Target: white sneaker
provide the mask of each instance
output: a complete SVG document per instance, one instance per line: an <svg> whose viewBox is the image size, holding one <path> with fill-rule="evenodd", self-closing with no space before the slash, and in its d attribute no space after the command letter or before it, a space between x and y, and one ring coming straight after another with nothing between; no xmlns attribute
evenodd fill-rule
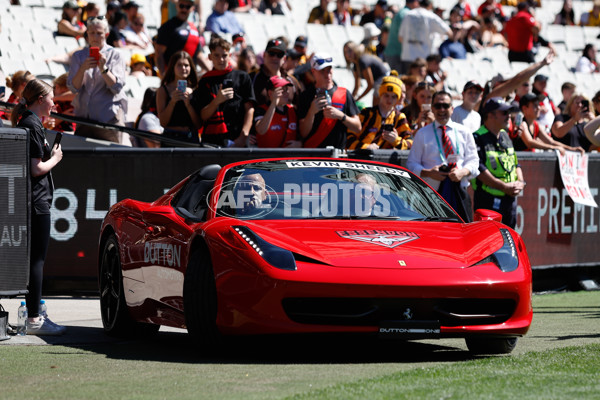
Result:
<svg viewBox="0 0 600 400"><path fill-rule="evenodd" d="M61 334L65 333L67 329L65 326L62 326L55 323L46 315L45 314L44 318L46 322L58 328L61 332Z"/></svg>
<svg viewBox="0 0 600 400"><path fill-rule="evenodd" d="M28 320L27 323L27 335L40 335L38 336L47 335L54 335L56 336L64 334L66 328L57 325L53 323L46 318L41 317L36 321L32 322Z"/></svg>

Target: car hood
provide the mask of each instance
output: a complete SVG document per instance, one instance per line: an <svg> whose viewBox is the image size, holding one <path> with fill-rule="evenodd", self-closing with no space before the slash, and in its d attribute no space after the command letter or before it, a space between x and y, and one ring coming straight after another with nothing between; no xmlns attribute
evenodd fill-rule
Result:
<svg viewBox="0 0 600 400"><path fill-rule="evenodd" d="M340 267L360 267L418 269L463 268L473 265L500 248L503 244L503 239L499 231L499 225L492 221L469 223L382 221L375 220L353 221L288 221L247 221L246 225L262 238L277 246L287 249L299 255L313 260L317 262Z"/></svg>

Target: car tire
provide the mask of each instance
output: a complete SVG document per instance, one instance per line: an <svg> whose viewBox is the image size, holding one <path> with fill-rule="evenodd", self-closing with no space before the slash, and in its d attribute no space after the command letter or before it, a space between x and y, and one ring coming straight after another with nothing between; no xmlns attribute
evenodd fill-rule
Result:
<svg viewBox="0 0 600 400"><path fill-rule="evenodd" d="M518 338L513 337L511 338L467 338L465 339L467 347L472 354L508 354L512 352L516 346Z"/></svg>
<svg viewBox="0 0 600 400"><path fill-rule="evenodd" d="M111 235L106 241L103 247L100 262L99 280L100 302L102 321L105 333L109 335L118 337L149 336L158 332L160 325L142 323L134 321L130 316L125 299L123 281L118 243L115 236Z"/></svg>
<svg viewBox="0 0 600 400"><path fill-rule="evenodd" d="M204 353L211 353L215 351L222 342L222 337L216 325L217 311L217 296L215 279L211 261L208 252L201 249L197 249L192 252L186 272L183 291L185 320L188 332L192 339L195 346Z"/></svg>

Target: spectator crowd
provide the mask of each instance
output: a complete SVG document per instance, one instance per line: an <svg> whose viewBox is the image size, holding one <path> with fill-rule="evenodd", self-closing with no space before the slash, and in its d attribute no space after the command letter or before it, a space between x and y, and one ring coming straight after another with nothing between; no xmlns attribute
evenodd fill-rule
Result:
<svg viewBox="0 0 600 400"><path fill-rule="evenodd" d="M294 3L287 0L215 0L212 10L203 10L199 0L164 0L161 6L162 24L153 38L149 35L140 6L133 0L109 1L104 16L96 3L83 4L70 0L64 3L55 34L79 38L86 43L68 55L68 73L53 81L56 111L105 124L124 126L128 105L124 90L128 75L158 77L161 85L147 89L134 127L176 140L208 146L233 147L284 147L410 150L408 167L425 178L459 209L470 181L475 183L476 202L511 215L514 197L523 189L523 175L514 151L572 150L584 152L597 150L597 139L586 135L585 126L600 110L600 91L590 100L571 82L563 82L561 99L552 99L546 90L549 77L539 71L554 61L556 48L541 35L541 25L535 15L542 2L529 0L480 0L478 8L463 0L448 1L449 11L434 7L431 0L406 0L402 8L382 0L353 10L349 0L322 0L310 12L307 23L364 27L364 40L344 43L343 54L354 81L354 87L339 86L332 53L308 51L317 37L271 37L265 48L252 48L239 20L240 12L294 16ZM461 93L451 93L447 87L448 73L441 68L443 58L462 59L487 47L506 47L509 61L527 65L512 77L497 76L489 82L467 81ZM46 118L46 128L73 132L77 135L123 143L123 136L113 129ZM595 1L591 10L576 20L570 0L565 0L554 24L600 26L600 1ZM15 71L5 79L13 94L3 101L18 104L24 87L35 76L27 71ZM599 72L595 45L587 44L573 70L591 74ZM162 147L159 140L131 138L133 146ZM116 48L130 48L134 53L129 61ZM548 47L547 55L541 59L539 47ZM365 107L362 101L368 98L373 106ZM11 111L5 111L2 116L7 121Z"/></svg>

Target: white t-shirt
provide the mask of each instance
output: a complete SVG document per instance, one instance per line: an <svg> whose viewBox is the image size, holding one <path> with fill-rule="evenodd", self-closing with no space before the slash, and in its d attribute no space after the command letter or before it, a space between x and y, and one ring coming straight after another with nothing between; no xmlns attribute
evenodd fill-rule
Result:
<svg viewBox="0 0 600 400"><path fill-rule="evenodd" d="M447 34L450 29L448 25L438 16L432 12L423 8L417 8L406 12L402 22L399 33L399 37L402 37L402 50L401 61L413 61L419 57L425 58L431 54L436 32L442 35Z"/></svg>
<svg viewBox="0 0 600 400"><path fill-rule="evenodd" d="M474 110L470 111L467 110L460 105L455 108L451 117L451 120L457 123L461 124L465 126L469 132L473 133L479 129L481 125L481 117L479 113Z"/></svg>
<svg viewBox="0 0 600 400"><path fill-rule="evenodd" d="M548 132L554 121L555 117L552 107L551 103L548 97L546 97L542 102L548 112L544 112L546 113L541 112L537 120L539 124L543 127L545 127Z"/></svg>
<svg viewBox="0 0 600 400"><path fill-rule="evenodd" d="M576 66L575 68L576 72L591 73L595 72L596 70L596 65L595 65L586 57L582 56L578 61Z"/></svg>

